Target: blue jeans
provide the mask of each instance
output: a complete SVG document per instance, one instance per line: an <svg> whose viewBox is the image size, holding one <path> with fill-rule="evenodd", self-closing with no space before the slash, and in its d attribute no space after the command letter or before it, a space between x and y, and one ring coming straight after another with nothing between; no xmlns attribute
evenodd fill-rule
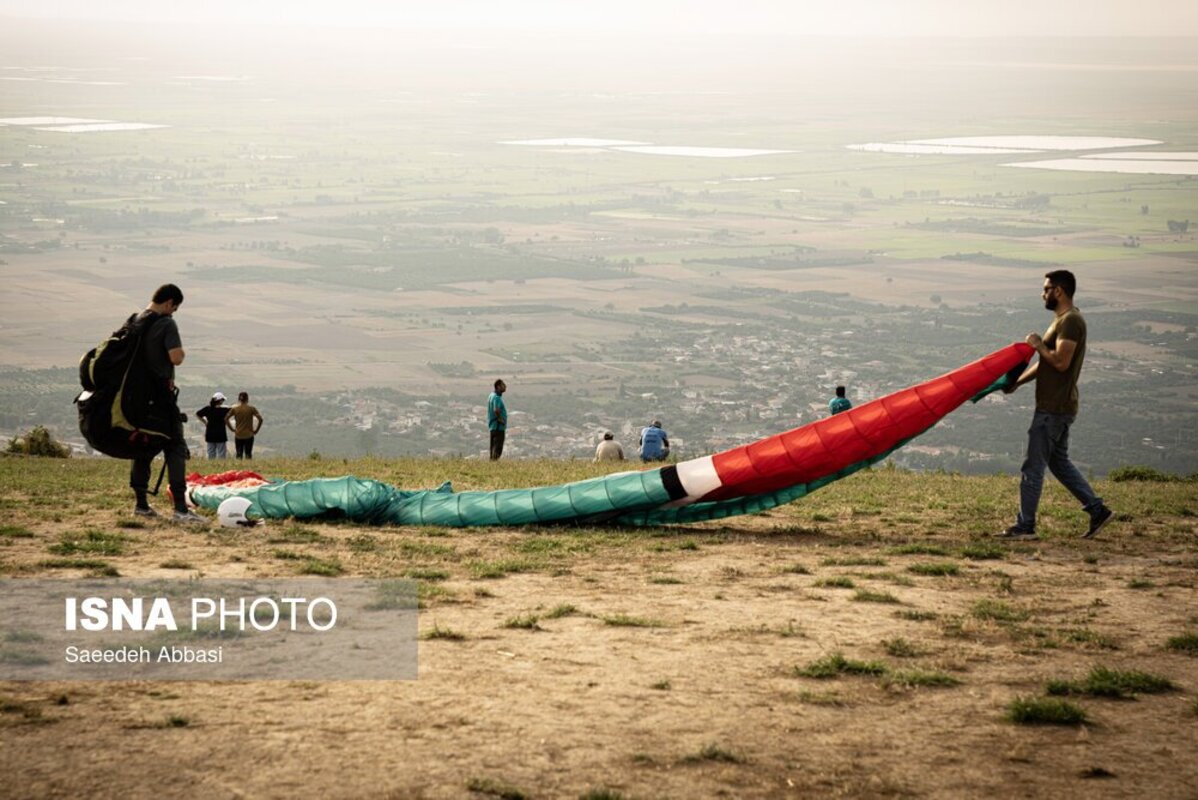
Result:
<svg viewBox="0 0 1198 800"><path fill-rule="evenodd" d="M1053 414L1036 410L1029 430L1026 458L1021 469L1019 527L1034 531L1036 514L1043 487L1044 474L1046 466L1060 482L1082 505L1084 510L1092 514L1103 508L1103 501L1096 496L1086 479L1068 458L1068 439L1069 429L1075 418L1070 415Z"/></svg>
<svg viewBox="0 0 1198 800"><path fill-rule="evenodd" d="M225 459L228 457L227 446L227 441L225 442L206 442L207 448L207 457L209 460L218 459Z"/></svg>

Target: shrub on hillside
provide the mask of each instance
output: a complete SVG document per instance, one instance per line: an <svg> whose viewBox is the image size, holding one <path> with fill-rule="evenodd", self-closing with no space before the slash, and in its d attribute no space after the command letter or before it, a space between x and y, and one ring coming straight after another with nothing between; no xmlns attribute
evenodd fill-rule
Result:
<svg viewBox="0 0 1198 800"><path fill-rule="evenodd" d="M1137 481L1156 482L1173 482L1185 479L1182 477L1161 471L1145 465L1129 465L1112 470L1108 475L1109 479L1115 482Z"/></svg>
<svg viewBox="0 0 1198 800"><path fill-rule="evenodd" d="M7 453L60 458L70 458L70 449L56 440L47 428L43 426L36 426L23 437L15 437L9 441Z"/></svg>

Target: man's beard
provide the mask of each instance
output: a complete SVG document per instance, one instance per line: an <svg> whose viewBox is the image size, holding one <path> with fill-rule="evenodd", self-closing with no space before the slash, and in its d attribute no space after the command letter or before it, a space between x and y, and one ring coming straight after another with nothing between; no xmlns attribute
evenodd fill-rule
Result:
<svg viewBox="0 0 1198 800"><path fill-rule="evenodd" d="M1058 299L1054 296L1045 300L1044 304L1046 309L1054 312L1058 305Z"/></svg>

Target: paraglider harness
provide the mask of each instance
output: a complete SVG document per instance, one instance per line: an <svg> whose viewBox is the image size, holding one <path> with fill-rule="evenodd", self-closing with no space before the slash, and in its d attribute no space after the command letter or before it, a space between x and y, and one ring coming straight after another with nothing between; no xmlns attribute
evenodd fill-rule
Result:
<svg viewBox="0 0 1198 800"><path fill-rule="evenodd" d="M152 374L143 356L143 343L148 330L163 316L153 311L132 314L123 325L82 357L78 368L83 391L75 398L81 434L94 450L119 459L151 459L175 441L182 439L182 418L177 405L177 389L169 388L166 381ZM165 461L152 494L157 494L162 482L166 467Z"/></svg>

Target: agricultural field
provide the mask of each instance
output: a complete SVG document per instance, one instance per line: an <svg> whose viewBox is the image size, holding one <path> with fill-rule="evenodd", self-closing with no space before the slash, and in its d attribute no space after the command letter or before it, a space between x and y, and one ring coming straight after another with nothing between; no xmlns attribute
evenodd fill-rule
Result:
<svg viewBox="0 0 1198 800"><path fill-rule="evenodd" d="M166 279L182 285L189 301L178 317L189 357L179 376L184 410L200 408L213 391L249 390L269 421L259 446L272 455L477 455L486 448L480 411L491 381L504 376L513 413L512 455L586 458L602 428L630 437L650 418L665 419L687 456L810 422L840 382L858 404L957 367L1049 323L1036 298L1043 272L1062 265L1076 271L1091 331L1076 455L1096 475L1135 462L1185 474L1198 471L1194 387L1198 186L1193 175L1100 173L1011 168L1019 160L1129 153L1183 165L1198 146L1198 100L1177 41L1119 52L1121 113L1110 115L1109 73L1061 67L1039 71L964 60L956 44L942 42L921 56L812 49L674 76L636 77L635 59L615 71L525 75L526 82L454 66L439 74L445 53L406 52L385 72L366 46L359 60L328 68L331 51L284 66L254 54L170 52L112 34L111 52L62 48L57 66L43 67L35 40L7 33L12 65L0 99L0 317L0 434L13 437L40 423L72 442L76 360ZM1023 393L974 420L950 421L929 434L928 449L902 465L983 473L1017 468L1030 401ZM1051 134L1075 149L911 155L850 149L864 143L955 137ZM1092 63L1087 44L1051 43L1052 63ZM1050 61L1036 44L1023 42L1032 63ZM1130 137L1146 144L1103 145L1104 137Z"/></svg>
<svg viewBox="0 0 1198 800"><path fill-rule="evenodd" d="M1117 519L1095 540L1079 539L1085 518L1059 486L1046 492L1039 541L1004 545L990 535L1011 521L1017 480L871 469L765 515L670 529L590 528L471 529L376 527L317 521L274 521L253 529L182 528L132 517L121 463L97 460L22 459L0 458L0 573L6 579L107 577L176 578L323 576L416 579L420 598L419 680L388 682L0 682L0 765L8 785L32 796L146 796L163 794L222 797L316 794L330 797L983 796L1190 797L1198 776L1191 754L1198 746L1198 557L1194 483L1098 481ZM354 473L415 488L452 478L460 490L536 485L593 476L600 468L576 462L528 460L491 465L468 460L271 460L256 463L265 474L299 478Z"/></svg>

